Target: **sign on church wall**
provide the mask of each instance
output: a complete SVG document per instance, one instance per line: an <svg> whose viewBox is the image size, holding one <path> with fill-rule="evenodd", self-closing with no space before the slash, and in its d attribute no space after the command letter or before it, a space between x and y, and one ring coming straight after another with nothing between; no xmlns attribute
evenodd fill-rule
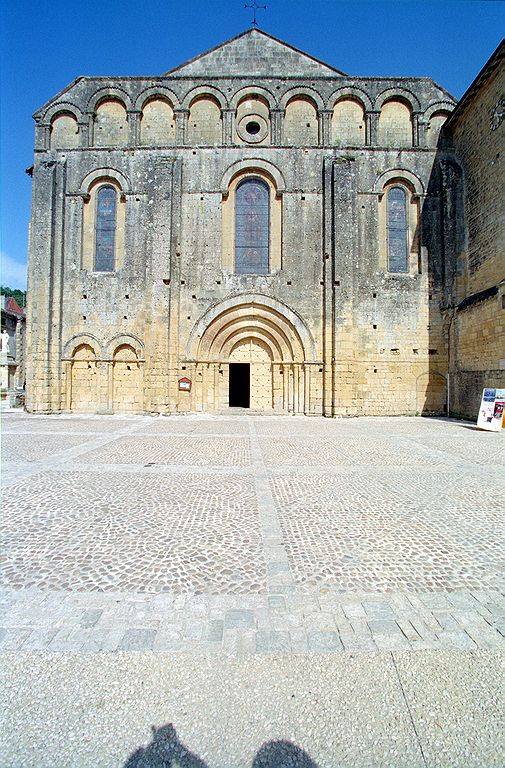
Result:
<svg viewBox="0 0 505 768"><path fill-rule="evenodd" d="M478 418L477 425L479 428L490 431L500 431L502 427L505 407L505 389L484 388Z"/></svg>
<svg viewBox="0 0 505 768"><path fill-rule="evenodd" d="M188 378L184 377L178 380L178 387L180 391L191 391L191 380Z"/></svg>

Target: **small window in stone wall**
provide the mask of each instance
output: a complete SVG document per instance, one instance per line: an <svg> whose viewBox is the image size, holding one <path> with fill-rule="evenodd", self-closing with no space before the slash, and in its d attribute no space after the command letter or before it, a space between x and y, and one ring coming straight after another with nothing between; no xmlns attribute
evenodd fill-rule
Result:
<svg viewBox="0 0 505 768"><path fill-rule="evenodd" d="M388 252L388 268L390 272L399 273L408 271L408 234L407 211L407 196L405 190L400 187L393 187L387 191L387 230Z"/></svg>
<svg viewBox="0 0 505 768"><path fill-rule="evenodd" d="M113 186L103 186L98 190L97 199L95 237L95 271L104 272L112 272L115 268L115 247L116 225L116 203L117 193Z"/></svg>
<svg viewBox="0 0 505 768"><path fill-rule="evenodd" d="M270 198L268 185L260 179L254 178L248 178L237 187L235 201L235 271L239 274L269 274L269 238Z"/></svg>

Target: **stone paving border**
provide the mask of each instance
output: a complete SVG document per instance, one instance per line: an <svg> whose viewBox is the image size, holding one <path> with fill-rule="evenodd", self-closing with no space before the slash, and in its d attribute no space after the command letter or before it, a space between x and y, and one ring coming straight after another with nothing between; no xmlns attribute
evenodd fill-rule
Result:
<svg viewBox="0 0 505 768"><path fill-rule="evenodd" d="M259 512L262 538L267 571L267 580L269 592L275 594L294 592L294 584L286 551L283 545L283 537L275 503L273 498L269 476L258 441L255 424L252 418L247 419L251 441L251 455L255 481Z"/></svg>
<svg viewBox="0 0 505 768"><path fill-rule="evenodd" d="M4 617L0 640L0 651L141 651L184 652L198 654L215 653L242 656L252 653L293 653L349 651L437 650L454 648L462 650L505 649L505 598L496 592L462 591L458 592L341 594L328 592L323 594L299 593L233 596L109 593L68 593L27 590L17 592L5 590L0 595Z"/></svg>

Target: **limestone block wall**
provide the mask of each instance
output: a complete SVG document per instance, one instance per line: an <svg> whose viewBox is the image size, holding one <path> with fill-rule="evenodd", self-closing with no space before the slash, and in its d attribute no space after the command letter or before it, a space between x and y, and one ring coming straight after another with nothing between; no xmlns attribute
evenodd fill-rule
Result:
<svg viewBox="0 0 505 768"><path fill-rule="evenodd" d="M439 307L445 295L445 254L440 235L445 214L440 213L440 158L438 149L423 146L421 115L441 104L451 109L447 94L430 80L406 81L399 97L395 80L344 78L325 70L309 84L287 72L282 78L217 75L210 84L204 76L149 78L81 78L38 113L29 271L29 372L28 409L35 411L67 410L168 412L227 408L229 364L242 349L262 349L263 359L249 358L257 368L250 405L263 409L333 415L444 411L447 327ZM266 180L271 198L269 274L237 274L234 265L234 195L238 181L251 175ZM404 184L409 196L409 265L405 274L390 274L386 261L384 204L388 184ZM102 183L116 189L119 226L116 233L114 270L102 273L94 268L94 226L88 212ZM78 128L79 148L68 139L69 122L56 122L71 112ZM388 125L400 124L395 135L383 131L379 120L384 108ZM179 379L190 378L191 390L179 390Z"/></svg>
<svg viewBox="0 0 505 768"><path fill-rule="evenodd" d="M461 256L458 273L455 278L455 295L451 338L451 392L455 414L476 419L483 387L505 387L505 230L503 223L505 216L505 197L501 192L503 188L504 168L503 146L504 140L503 102L505 90L504 44L495 53L468 92L450 123L450 131L456 154L464 173L465 191L466 247Z"/></svg>
<svg viewBox="0 0 505 768"><path fill-rule="evenodd" d="M443 256L440 240L435 234L441 225L438 207L433 205L433 193L428 193L435 159L434 154L406 152L396 158L400 171L393 177L408 182L415 178L419 183L417 221L411 223L416 232L409 255L409 272L390 274L381 257L383 246L380 222L382 182L376 184L381 168L392 167L392 160L385 154L375 153L371 158L365 150L335 158L326 162L325 259L325 411L338 415L413 413L444 413L446 397L447 341L440 305L444 296L440 262Z"/></svg>

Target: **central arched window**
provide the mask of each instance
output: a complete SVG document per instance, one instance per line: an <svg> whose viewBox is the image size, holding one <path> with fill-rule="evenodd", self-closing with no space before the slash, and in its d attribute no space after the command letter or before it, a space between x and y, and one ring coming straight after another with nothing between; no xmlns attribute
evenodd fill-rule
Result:
<svg viewBox="0 0 505 768"><path fill-rule="evenodd" d="M95 237L95 271L102 272L111 272L115 270L115 248L116 226L116 203L117 193L115 188L111 186L102 186L98 191L97 195L96 214Z"/></svg>
<svg viewBox="0 0 505 768"><path fill-rule="evenodd" d="M406 192L402 187L394 186L387 191L387 232L388 254L388 271L397 273L408 271L408 232L407 209L407 197Z"/></svg>
<svg viewBox="0 0 505 768"><path fill-rule="evenodd" d="M235 271L239 274L267 274L269 270L269 238L270 196L268 184L258 178L247 178L237 186L235 201Z"/></svg>

